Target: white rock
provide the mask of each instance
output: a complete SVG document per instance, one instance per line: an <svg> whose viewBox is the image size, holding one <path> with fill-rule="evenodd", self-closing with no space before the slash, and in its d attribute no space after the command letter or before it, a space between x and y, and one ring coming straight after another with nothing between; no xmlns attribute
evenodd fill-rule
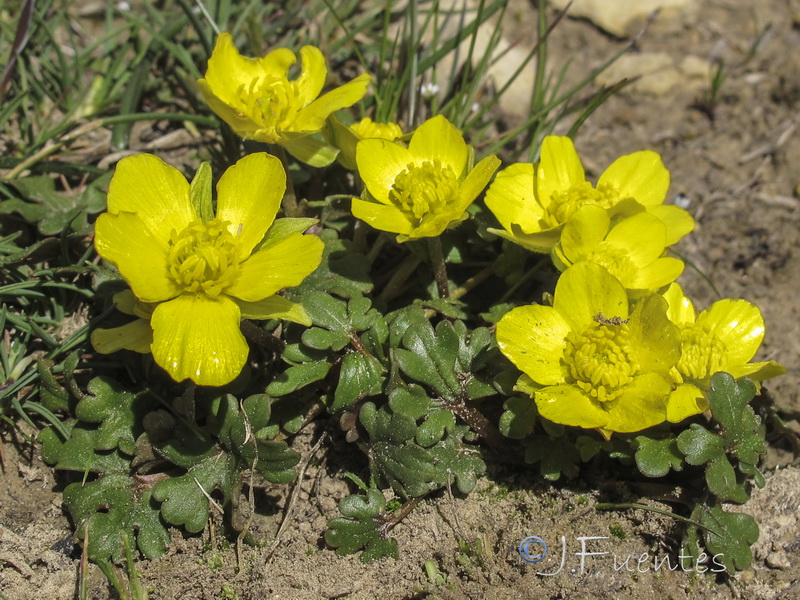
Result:
<svg viewBox="0 0 800 600"><path fill-rule="evenodd" d="M634 35L652 13L660 9L658 20L667 19L685 13L694 0L574 0L568 12L569 16L586 18L597 26L611 34L622 38ZM556 9L562 10L568 5L570 0L549 0Z"/></svg>
<svg viewBox="0 0 800 600"><path fill-rule="evenodd" d="M711 84L711 66L709 62L696 56L686 56L679 65L668 53L655 53L626 54L621 57L597 78L598 83L605 85L612 85L625 78L639 77L639 79L626 88L625 91L658 95L665 94L674 87L679 85L686 90L695 90Z"/></svg>

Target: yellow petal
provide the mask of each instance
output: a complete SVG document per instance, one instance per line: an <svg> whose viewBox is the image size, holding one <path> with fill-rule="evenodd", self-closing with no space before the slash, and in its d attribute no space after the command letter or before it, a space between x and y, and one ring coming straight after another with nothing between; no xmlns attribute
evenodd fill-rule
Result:
<svg viewBox="0 0 800 600"><path fill-rule="evenodd" d="M672 205L647 206L647 212L657 217L663 222L666 227L666 237L665 242L667 246L673 245L693 230L695 226L695 222L692 216L685 210L679 207Z"/></svg>
<svg viewBox="0 0 800 600"><path fill-rule="evenodd" d="M529 233L540 230L539 221L543 214L542 208L535 200L533 191L534 166L529 163L516 163L500 171L486 193L485 204L495 216L503 228L511 235L511 224L517 224L524 232Z"/></svg>
<svg viewBox="0 0 800 600"><path fill-rule="evenodd" d="M668 319L667 314L668 306L666 300L658 294L650 294L637 301L631 316L629 327L631 346L637 358L641 372L653 372L667 375L681 356L681 340L679 328Z"/></svg>
<svg viewBox="0 0 800 600"><path fill-rule="evenodd" d="M244 91L250 91L252 84L267 75L271 75L275 77L285 77L289 68L296 60L295 54L288 49L282 48L274 50L262 58L243 57L235 46L232 38L229 33L223 32L217 38L205 75L205 81L210 91L224 103L237 107L240 103L236 98Z"/></svg>
<svg viewBox="0 0 800 600"><path fill-rule="evenodd" d="M500 160L494 156L487 156L474 166L462 183L460 184L458 192L458 199L454 204L454 211L460 215L477 197L483 190L489 182L500 164Z"/></svg>
<svg viewBox="0 0 800 600"><path fill-rule="evenodd" d="M179 290L168 275L166 242L156 238L137 215L130 213L122 213L115 215L104 213L96 220L94 245L102 257L116 266L137 297L146 302L158 302L170 299L178 294Z"/></svg>
<svg viewBox="0 0 800 600"><path fill-rule="evenodd" d="M532 251L542 253L549 253L559 240L564 225L538 232L526 233L515 223L511 225L511 233L507 233L493 229L487 229L489 232L514 242Z"/></svg>
<svg viewBox="0 0 800 600"><path fill-rule="evenodd" d="M413 161L413 156L407 148L396 143L380 139L367 139L358 142L356 150L356 158L359 174L367 189L374 199L383 204L390 204L389 192L395 182L397 175L408 167Z"/></svg>
<svg viewBox="0 0 800 600"><path fill-rule="evenodd" d="M540 153L540 162L536 168L535 181L535 192L538 202L543 206L550 206L552 195L567 192L573 185L585 182L585 173L571 138L563 136L546 136L542 143Z"/></svg>
<svg viewBox="0 0 800 600"><path fill-rule="evenodd" d="M604 267L588 262L580 262L570 267L560 276L556 285L554 297L554 307L569 324L572 330L582 333L600 314L608 320L614 317L627 318L629 309L627 296L624 287Z"/></svg>
<svg viewBox="0 0 800 600"><path fill-rule="evenodd" d="M230 299L223 296L211 298L202 294L186 294L159 305L154 312L151 324L154 332L152 350L154 360L178 382L189 379L200 385L220 386L228 383L237 377L245 364L249 349L239 328L240 314L238 306Z"/></svg>
<svg viewBox="0 0 800 600"><path fill-rule="evenodd" d="M725 356L729 365L734 365L746 363L752 359L759 347L763 339L765 331L763 318L759 309L752 304L744 300L723 299L716 302L698 316L697 324L719 339L724 345L726 349Z"/></svg>
<svg viewBox="0 0 800 600"><path fill-rule="evenodd" d="M599 403L587 396L575 386L563 384L559 385L546 387L536 392L534 397L539 414L543 417L553 422L565 425L589 428L604 427L608 421L608 415Z"/></svg>
<svg viewBox="0 0 800 600"><path fill-rule="evenodd" d="M658 154L652 151L640 151L616 159L601 176L598 181L598 189L607 186L617 190L620 199L631 198L646 206L650 206L662 204L666 196L670 183L670 175Z"/></svg>
<svg viewBox="0 0 800 600"><path fill-rule="evenodd" d="M370 75L365 73L345 84L321 96L300 110L297 114L294 122L289 129L290 131L311 133L321 131L326 120L332 113L343 108L349 107L361 100L364 96L371 79Z"/></svg>
<svg viewBox="0 0 800 600"><path fill-rule="evenodd" d="M150 352L150 348L153 338L153 332L148 320L138 319L122 326L108 329L100 328L93 330L91 334L91 341L95 350L102 354L108 354L125 349L145 354Z"/></svg>
<svg viewBox="0 0 800 600"><path fill-rule="evenodd" d="M674 257L664 257L657 259L650 264L637 270L634 277L630 281L628 285L629 289L642 290L656 290L673 282L681 275L684 269L684 262Z"/></svg>
<svg viewBox="0 0 800 600"><path fill-rule="evenodd" d="M161 243L169 241L171 230L182 231L195 217L190 198L190 186L184 175L154 155L148 154L140 154L120 159L109 185L108 196L108 212L112 214L123 212L136 213L150 231Z"/></svg>
<svg viewBox="0 0 800 600"><path fill-rule="evenodd" d="M313 323L305 309L301 304L291 302L282 297L275 295L256 302L247 302L233 298L241 310L241 318L262 320L271 319L281 319L309 326Z"/></svg>
<svg viewBox="0 0 800 600"><path fill-rule="evenodd" d="M416 162L439 160L442 165L449 165L458 180L462 178L467 167L469 150L460 131L441 114L428 120L418 127L409 143L409 149Z"/></svg>
<svg viewBox="0 0 800 600"><path fill-rule="evenodd" d="M613 228L608 234L606 239L608 244L622 251L635 265L640 266L648 265L664 254L665 249L666 229L663 223L656 217L650 214L643 212L621 220Z"/></svg>
<svg viewBox="0 0 800 600"><path fill-rule="evenodd" d="M629 281L626 287L631 290L646 291L655 291L675 281L683 272L685 266L682 260L671 257L664 257L655 260L653 263L637 270L634 277Z"/></svg>
<svg viewBox="0 0 800 600"><path fill-rule="evenodd" d="M230 222L228 230L234 236L239 238L241 258L249 256L254 247L260 242L273 222L279 208L286 186L286 176L280 159L265 153L257 153L246 156L224 172L217 185L217 218Z"/></svg>
<svg viewBox="0 0 800 600"><path fill-rule="evenodd" d="M319 266L324 248L324 244L317 236L293 233L274 244L254 254L242 264L239 277L232 286L226 289L225 293L233 297L249 302L256 302L273 295L283 288L293 287L298 285Z"/></svg>
<svg viewBox="0 0 800 600"><path fill-rule="evenodd" d="M725 370L735 378L747 377L756 382L759 382L782 375L786 374L786 368L782 365L774 361L750 363L739 365L728 365Z"/></svg>
<svg viewBox="0 0 800 600"><path fill-rule="evenodd" d="M226 103L223 99L218 97L211 88L206 80L202 79L197 82L203 97L206 102L215 114L231 127L234 132L239 136L245 139L256 139L259 125L243 112L243 106L237 109Z"/></svg>
<svg viewBox="0 0 800 600"><path fill-rule="evenodd" d="M672 283L662 295L667 301L669 306L667 314L670 320L674 323L679 325L686 324L693 324L695 321L695 311L694 306L690 299L685 296L680 285L676 283Z"/></svg>
<svg viewBox="0 0 800 600"><path fill-rule="evenodd" d="M625 433L640 431L666 421L666 406L668 397L670 393L670 386L662 377L654 373L646 373L634 378L633 382L626 387L617 399L607 404L608 423L603 427L610 431Z"/></svg>
<svg viewBox="0 0 800 600"><path fill-rule="evenodd" d="M563 383L568 372L561 360L564 353L566 338L570 331L570 327L563 317L552 307L534 305L515 308L503 316L498 323L496 332L498 345L504 355L516 366L539 385L552 385Z"/></svg>
<svg viewBox="0 0 800 600"><path fill-rule="evenodd" d="M704 393L697 386L690 384L681 384L669 396L667 407L667 420L673 423L678 423L689 417L702 413L708 408L708 403Z"/></svg>
<svg viewBox="0 0 800 600"><path fill-rule="evenodd" d="M318 97L324 86L327 74L327 69L324 56L318 47L310 46L303 46L300 51L302 70L300 75L296 80L296 87L299 100L301 106L305 106Z"/></svg>
<svg viewBox="0 0 800 600"><path fill-rule="evenodd" d="M409 235L414 228L412 223L408 219L405 214L397 208L391 205L381 204L377 202L366 201L358 198L353 198L351 208L353 216L367 223L376 229L393 233Z"/></svg>
<svg viewBox="0 0 800 600"><path fill-rule="evenodd" d="M566 258L572 263L585 259L605 238L611 223L607 212L603 207L592 205L586 205L577 211L564 226L560 240L561 249Z"/></svg>

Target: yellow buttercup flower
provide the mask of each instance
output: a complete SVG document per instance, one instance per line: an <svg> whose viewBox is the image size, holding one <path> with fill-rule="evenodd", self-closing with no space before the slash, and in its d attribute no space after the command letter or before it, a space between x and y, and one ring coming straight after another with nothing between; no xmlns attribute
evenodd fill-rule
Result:
<svg viewBox="0 0 800 600"><path fill-rule="evenodd" d="M400 144L381 139L365 139L357 143L356 158L358 171L365 185L364 197L352 199L352 212L354 216L381 230L399 234L398 241L439 236L447 227L467 218L466 210L488 183L501 162L494 156L486 157L472 168L472 149L465 143L461 133L441 114L425 122L415 131L407 147Z"/></svg>
<svg viewBox="0 0 800 600"><path fill-rule="evenodd" d="M554 264L562 271L574 263L588 261L601 265L617 278L631 296L637 297L667 285L675 280L684 270L684 262L678 259L664 256L666 243L666 228L662 221L650 213L641 212L623 219L613 224L607 210L599 206L590 204L581 208L567 221L559 240L552 252Z"/></svg>
<svg viewBox="0 0 800 600"><path fill-rule="evenodd" d="M295 286L316 269L322 259L323 243L319 238L284 227L272 235L271 229L286 185L284 170L278 158L262 153L247 156L226 171L217 183L217 211L212 214L210 180L207 191L190 186L182 174L153 155L143 154L121 159L109 186L108 212L101 215L95 224L95 246L100 256L116 266L130 287L136 302L129 296L116 298L118 305L141 318L128 325L129 331L104 330L92 337L99 352L125 348L143 351L147 342L147 326L153 330L149 347L156 362L178 382L188 378L200 385L222 385L234 379L244 366L249 348L239 328L241 318L280 318L311 324L303 308L276 295L283 288ZM198 210L192 200L200 194L206 198L205 210Z"/></svg>
<svg viewBox="0 0 800 600"><path fill-rule="evenodd" d="M498 344L503 354L523 372L515 388L534 397L540 415L556 423L587 428L598 428L605 437L610 437L611 432L635 432L663 422L666 418L666 406L671 387L669 372L680 356L680 340L678 328L667 319L667 302L659 295L651 294L640 299L631 310L625 289L605 268L589 262L581 262L567 269L558 280L552 306L533 305L514 308L500 319L496 332Z"/></svg>
<svg viewBox="0 0 800 600"><path fill-rule="evenodd" d="M326 136L335 147L340 150L337 159L346 169L356 170L356 148L359 141L372 138L393 141L400 139L404 134L401 128L398 124L390 122L386 123L378 123L367 117L358 122L348 126L342 123L332 114L325 129Z"/></svg>
<svg viewBox="0 0 800 600"><path fill-rule="evenodd" d="M758 384L764 380L785 374L786 369L776 361L750 362L760 346L765 333L764 321L759 309L745 300L722 299L716 302L697 316L693 305L676 282L663 293L669 305L668 316L680 329L681 339L681 355L672 373L676 386L670 397L668 408L668 419L672 422L678 422L690 416L703 412L708 408L707 395L711 377L717 372L727 372L735 378L748 377Z"/></svg>
<svg viewBox="0 0 800 600"><path fill-rule="evenodd" d="M562 136L547 136L542 142L540 162L536 165L524 163L514 164L500 172L487 192L486 203L504 229L490 231L536 252L549 252L558 241L565 223L581 208L588 205L598 206L608 211L612 219L622 216L629 216L643 210L659 218L666 227L666 246L672 245L694 228L694 221L686 211L678 207L663 204L670 182L669 174L657 152L643 151L623 156L614 161L600 177L596 187L585 180L585 172L571 140Z"/></svg>
<svg viewBox="0 0 800 600"><path fill-rule="evenodd" d="M296 61L295 53L285 47L271 51L262 58L241 57L229 33L221 33L218 37L204 78L197 81L202 94L213 111L228 124L241 137L271 144L279 144L299 159L314 165L332 161L336 154L326 153L324 143L307 137L322 130L328 116L340 109L351 106L364 97L371 76L365 73L320 97L328 73L324 57L319 49L313 46L304 46L300 51L302 66L301 74L293 81L288 78L288 70Z"/></svg>

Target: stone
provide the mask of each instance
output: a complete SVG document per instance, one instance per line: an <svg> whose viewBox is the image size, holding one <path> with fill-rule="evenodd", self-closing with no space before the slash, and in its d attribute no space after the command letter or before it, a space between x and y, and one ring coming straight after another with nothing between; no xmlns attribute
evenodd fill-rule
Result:
<svg viewBox="0 0 800 600"><path fill-rule="evenodd" d="M657 20L666 20L685 13L690 10L694 0L574 0L568 12L569 16L587 19L601 29L615 36L622 38L630 37L636 34L654 11L660 10ZM550 4L557 9L562 10L569 4L570 0L550 0Z"/></svg>

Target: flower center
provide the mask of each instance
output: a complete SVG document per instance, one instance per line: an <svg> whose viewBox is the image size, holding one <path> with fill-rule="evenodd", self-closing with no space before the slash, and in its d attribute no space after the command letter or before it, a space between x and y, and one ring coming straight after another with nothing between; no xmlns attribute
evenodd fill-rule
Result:
<svg viewBox="0 0 800 600"><path fill-rule="evenodd" d="M627 320L623 320L618 317L607 319L600 314L595 317L595 322L580 334L573 332L569 334L563 360L575 384L598 401L603 402L614 400L622 393L624 387L630 383L638 370L638 364L632 351Z"/></svg>
<svg viewBox="0 0 800 600"><path fill-rule="evenodd" d="M596 205L606 209L613 207L619 199L615 189L605 185L595 189L591 183L585 181L574 185L564 192L553 193L548 204L542 207L544 211L539 223L543 229L550 229L565 223L577 210L586 205ZM544 198L545 202L549 199Z"/></svg>
<svg viewBox="0 0 800 600"><path fill-rule="evenodd" d="M455 199L458 187L458 180L450 167L442 164L437 158L432 161L425 161L421 164L411 163L397 175L389 193L389 199L398 208L417 226L423 217L430 214L439 214L443 212L451 201Z"/></svg>
<svg viewBox="0 0 800 600"><path fill-rule="evenodd" d="M724 360L727 350L725 344L716 336L703 327L695 324L681 326L681 356L676 366L679 373L685 378L699 380L707 379L716 372L724 370L726 364Z"/></svg>
<svg viewBox="0 0 800 600"><path fill-rule="evenodd" d="M229 222L215 219L205 223L198 219L193 221L179 233L173 230L170 236L168 255L167 260L170 278L185 292L192 293L199 292L215 297L234 282L240 271L239 264L239 241L227 229Z"/></svg>
<svg viewBox="0 0 800 600"><path fill-rule="evenodd" d="M244 116L254 119L259 124L259 132L268 143L277 143L281 138L281 131L289 129L294 120L297 113L302 107L296 85L284 77L277 77L273 75L266 75L253 80L247 89L243 84L238 91L238 99Z"/></svg>

